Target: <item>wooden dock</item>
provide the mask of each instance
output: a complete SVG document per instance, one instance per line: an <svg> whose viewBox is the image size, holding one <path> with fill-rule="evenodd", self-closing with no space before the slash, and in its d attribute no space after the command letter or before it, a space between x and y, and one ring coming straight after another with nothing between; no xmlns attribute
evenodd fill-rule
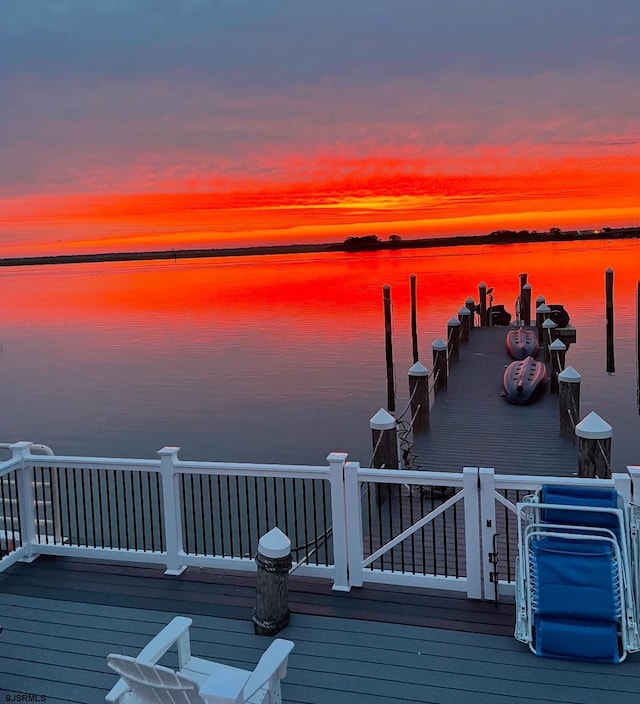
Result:
<svg viewBox="0 0 640 704"><path fill-rule="evenodd" d="M530 405L520 406L509 404L501 394L504 370L511 360L504 345L508 327L484 327L471 330L469 343L460 345L460 360L452 365L449 373L448 388L438 392L431 406L430 430L418 434L415 440L415 464L421 469L435 471L461 471L464 466L493 467L498 474L573 476L577 473L577 452L571 440L560 435L558 396L550 393L548 380L543 395ZM570 348L566 362L570 365Z"/></svg>

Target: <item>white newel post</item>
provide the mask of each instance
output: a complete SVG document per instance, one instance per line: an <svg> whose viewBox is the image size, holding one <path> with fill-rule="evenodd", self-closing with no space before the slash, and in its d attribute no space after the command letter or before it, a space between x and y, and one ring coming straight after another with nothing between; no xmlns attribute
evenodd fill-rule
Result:
<svg viewBox="0 0 640 704"><path fill-rule="evenodd" d="M627 473L612 473L612 479L614 483L614 487L625 503L630 503L632 499L631 478Z"/></svg>
<svg viewBox="0 0 640 704"><path fill-rule="evenodd" d="M482 573L480 527L480 518L478 496L478 467L464 467L463 472L465 538L467 587L467 597L473 599L482 599Z"/></svg>
<svg viewBox="0 0 640 704"><path fill-rule="evenodd" d="M340 452L332 452L327 457L331 490L331 499L334 559L333 591L350 591L348 576L348 547L346 521L345 492L345 466L348 454Z"/></svg>
<svg viewBox="0 0 640 704"><path fill-rule="evenodd" d="M180 555L183 551L183 542L181 516L180 493L178 482L178 476L176 472L177 456L180 448L168 446L158 451L160 458L160 468L162 483L162 499L165 529L166 567L165 574L177 576L181 574L187 567L180 562Z"/></svg>
<svg viewBox="0 0 640 704"><path fill-rule="evenodd" d="M630 465L626 467L629 475L631 483L632 493L632 499L634 503L640 503L640 466Z"/></svg>
<svg viewBox="0 0 640 704"><path fill-rule="evenodd" d="M350 587L361 587L363 583L362 573L363 551L362 504L358 474L361 465L357 462L346 462L345 467L345 497L348 563L348 583Z"/></svg>
<svg viewBox="0 0 640 704"><path fill-rule="evenodd" d="M491 558L494 553L494 537L496 533L496 520L495 477L494 468L479 468L480 490L481 531L482 551L483 599L492 600L496 599L497 582L492 581L495 571L495 564Z"/></svg>
<svg viewBox="0 0 640 704"><path fill-rule="evenodd" d="M36 548L37 542L35 511L35 500L33 482L33 469L31 463L26 460L30 455L31 442L20 442L11 444L9 448L12 453L12 459L21 458L21 465L18 475L17 483L19 487L19 502L20 536L23 552L20 560L24 562L31 562L37 558Z"/></svg>

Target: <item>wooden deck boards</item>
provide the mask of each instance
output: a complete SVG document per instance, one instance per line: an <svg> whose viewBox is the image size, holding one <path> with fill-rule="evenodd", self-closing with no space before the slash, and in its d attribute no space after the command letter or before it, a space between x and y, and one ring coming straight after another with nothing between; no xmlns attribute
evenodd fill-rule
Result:
<svg viewBox="0 0 640 704"><path fill-rule="evenodd" d="M307 580L293 580L294 604L306 594L316 613L302 613L293 606L290 625L279 634L296 642L283 688L284 703L293 704L377 704L413 702L437 704L544 704L635 703L640 685L640 658L632 655L622 665L594 665L537 658L511 637L420 625L420 594L415 590L376 590L378 614L399 615L394 621L374 620L372 606L365 610L358 595L333 594L316 581L314 589L304 586ZM106 655L111 651L134 655L178 612L195 619L192 631L193 652L199 656L242 667L253 667L269 640L253 634L249 607L252 600L252 575L204 575L199 571L176 578L161 577L155 569L130 566L100 565L95 570L90 563L57 558L40 559L31 565L16 565L0 577L0 623L5 627L0 639L0 699L23 693L44 695L48 704L98 704L116 679L106 668ZM438 611L442 596L424 592L425 610ZM327 605L317 605L316 598L323 596L337 604L334 615L327 615ZM413 622L403 620L409 614L401 609L409 603L415 616ZM498 620L503 611L485 603ZM237 595L233 609L225 602ZM358 612L367 611L369 618L358 618ZM459 606L468 601L453 598Z"/></svg>
<svg viewBox="0 0 640 704"><path fill-rule="evenodd" d="M419 433L415 439L416 464L422 469L436 471L461 471L464 466L493 467L497 473L570 476L577 472L577 457L574 443L559 434L558 396L550 393L548 381L543 395L532 404L523 406L511 405L501 396L504 368L512 361L506 352L505 338L508 328L494 327L472 329L469 343L460 346L460 361L452 365L448 382L448 388L438 393L431 409L430 431ZM570 348L567 354L567 364L570 364Z"/></svg>

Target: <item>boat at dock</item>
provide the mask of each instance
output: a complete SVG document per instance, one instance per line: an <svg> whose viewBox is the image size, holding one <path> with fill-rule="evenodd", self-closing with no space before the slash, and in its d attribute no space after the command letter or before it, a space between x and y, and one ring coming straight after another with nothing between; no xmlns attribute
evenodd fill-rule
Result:
<svg viewBox="0 0 640 704"><path fill-rule="evenodd" d="M508 331L506 337L506 349L514 360L524 360L527 356L535 357L539 348L537 333L534 329L526 327L518 327Z"/></svg>
<svg viewBox="0 0 640 704"><path fill-rule="evenodd" d="M557 327L562 328L566 327L569 323L570 319L570 315L565 309L563 305L559 304L549 304L548 306L550 310L549 316L551 320L555 323Z"/></svg>
<svg viewBox="0 0 640 704"><path fill-rule="evenodd" d="M531 403L543 389L547 374L545 364L536 360L532 356L528 356L524 359L512 362L506 369L503 378L504 395L509 403L521 405Z"/></svg>

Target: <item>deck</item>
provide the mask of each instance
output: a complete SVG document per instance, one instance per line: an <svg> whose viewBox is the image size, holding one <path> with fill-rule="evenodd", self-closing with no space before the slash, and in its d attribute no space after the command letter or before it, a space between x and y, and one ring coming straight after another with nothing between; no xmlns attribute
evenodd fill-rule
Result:
<svg viewBox="0 0 640 704"><path fill-rule="evenodd" d="M513 605L474 602L454 594L404 588L370 587L334 594L326 582L292 577L290 581L291 623L280 635L296 642L282 694L287 704L378 704L413 702L436 704L546 704L635 703L640 685L640 656L630 656L622 665L595 665L537 658L512 637ZM134 654L177 613L193 617L192 637L194 654L242 667L253 667L268 640L254 635L250 616L255 597L255 576L192 569L178 578L164 576L159 568L94 563L67 558L40 558L32 564L16 564L0 576L0 690L2 701L18 701L16 694L38 695L51 704L99 704L117 678L106 670L105 657L110 652Z"/></svg>
<svg viewBox="0 0 640 704"><path fill-rule="evenodd" d="M575 445L559 433L558 396L549 392L549 381L542 396L531 405L520 406L508 404L501 395L504 370L511 360L505 346L506 327L486 327L472 329L469 343L460 345L460 360L452 365L448 381L448 388L438 393L431 409L430 430L418 434L415 440L416 465L422 469L434 471L461 471L464 466L493 467L497 473L528 475L572 476L577 473L577 457ZM571 348L567 353L567 364L571 363Z"/></svg>

